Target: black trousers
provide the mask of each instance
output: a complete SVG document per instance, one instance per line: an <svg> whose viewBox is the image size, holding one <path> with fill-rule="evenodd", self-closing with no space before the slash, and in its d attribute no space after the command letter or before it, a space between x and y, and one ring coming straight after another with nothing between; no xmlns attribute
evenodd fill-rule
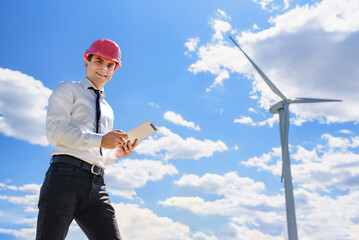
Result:
<svg viewBox="0 0 359 240"><path fill-rule="evenodd" d="M41 188L38 205L39 211L37 222L37 227L36 240L64 240L67 234L70 225L73 219L74 219L90 240L121 240L120 234L115 216L114 208L111 206L109 196L106 190L104 180L102 176L97 176L86 170L71 164L55 162L51 164L48 170L43 184Z"/></svg>

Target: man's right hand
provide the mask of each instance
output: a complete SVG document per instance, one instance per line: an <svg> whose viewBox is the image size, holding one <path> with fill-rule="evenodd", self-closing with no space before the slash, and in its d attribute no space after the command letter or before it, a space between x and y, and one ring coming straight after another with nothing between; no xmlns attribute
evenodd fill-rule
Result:
<svg viewBox="0 0 359 240"><path fill-rule="evenodd" d="M101 146L102 148L113 149L117 147L123 146L125 144L125 140L123 139L128 139L127 133L120 130L113 130L103 135L101 143Z"/></svg>

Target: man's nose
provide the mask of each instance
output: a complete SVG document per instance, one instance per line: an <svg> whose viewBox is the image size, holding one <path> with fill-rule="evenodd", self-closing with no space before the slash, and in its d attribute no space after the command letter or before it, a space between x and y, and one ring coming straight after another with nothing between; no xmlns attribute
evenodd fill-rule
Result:
<svg viewBox="0 0 359 240"><path fill-rule="evenodd" d="M102 64L101 67L102 70L107 71L107 67L106 64Z"/></svg>

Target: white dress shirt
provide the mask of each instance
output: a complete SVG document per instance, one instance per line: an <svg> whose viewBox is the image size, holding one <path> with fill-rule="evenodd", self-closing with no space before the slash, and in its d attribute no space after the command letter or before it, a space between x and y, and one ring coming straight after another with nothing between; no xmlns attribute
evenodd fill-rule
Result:
<svg viewBox="0 0 359 240"><path fill-rule="evenodd" d="M49 100L46 123L46 132L48 140L55 145L51 155L67 154L83 160L91 164L95 164L103 168L113 163L117 158L115 155L115 150L102 149L103 155L102 157L99 150L102 140L102 136L106 133L112 130L114 117L112 108L104 99L105 94L102 92L100 99L101 116L100 121L99 133L96 133L96 95L93 90L87 88L91 87L96 88L91 81L86 78L81 82L61 82L54 90Z"/></svg>

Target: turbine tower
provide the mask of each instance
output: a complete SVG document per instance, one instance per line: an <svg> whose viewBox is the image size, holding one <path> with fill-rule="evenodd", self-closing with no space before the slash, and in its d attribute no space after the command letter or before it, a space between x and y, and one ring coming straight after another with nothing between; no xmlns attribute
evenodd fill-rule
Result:
<svg viewBox="0 0 359 240"><path fill-rule="evenodd" d="M289 117L289 104L296 103L304 103L327 102L341 102L341 100L326 99L304 98L297 98L293 100L286 98L261 70L248 56L240 47L234 39L230 35L229 37L233 42L240 50L250 62L274 93L278 95L282 100L275 104L270 108L270 112L274 114L279 113L280 136L281 140L282 158L282 173L281 180L284 181L286 208L287 221L288 237L289 240L296 240L298 239L295 209L293 190L292 179L290 165L290 161L288 143Z"/></svg>

